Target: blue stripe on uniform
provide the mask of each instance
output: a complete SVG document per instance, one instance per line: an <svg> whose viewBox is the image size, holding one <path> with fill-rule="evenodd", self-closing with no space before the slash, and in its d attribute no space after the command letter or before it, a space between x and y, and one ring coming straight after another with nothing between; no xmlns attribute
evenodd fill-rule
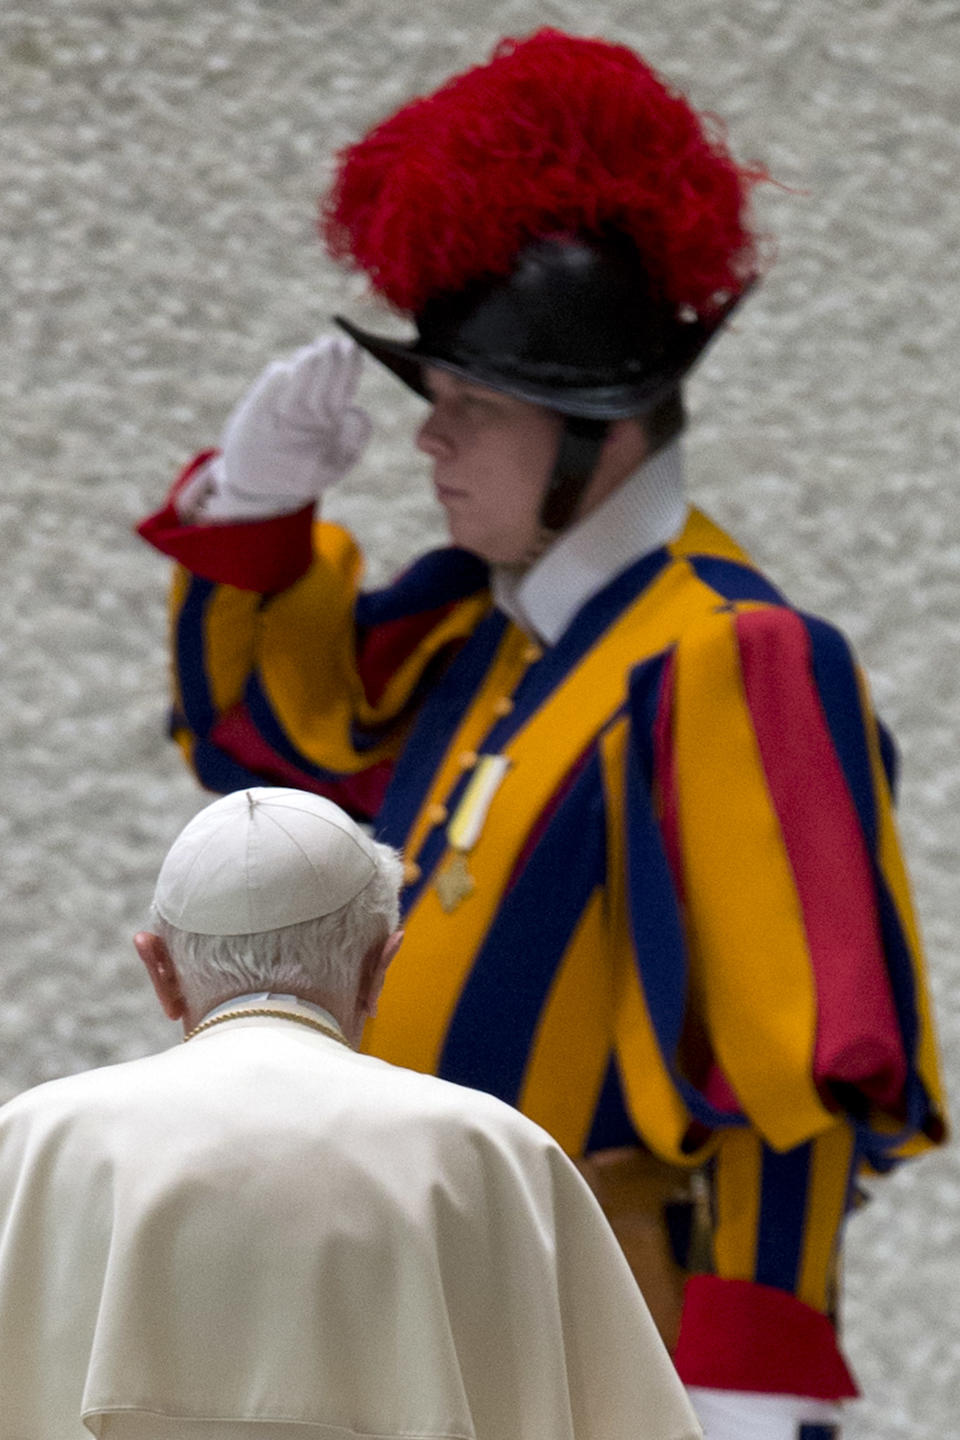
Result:
<svg viewBox="0 0 960 1440"><path fill-rule="evenodd" d="M892 796L896 801L899 779L899 750L895 739L885 724L878 717L877 722L880 754L887 781Z"/></svg>
<svg viewBox="0 0 960 1440"><path fill-rule="evenodd" d="M779 1154L764 1144L762 1154L761 1195L755 1266L753 1279L758 1283L769 1285L792 1294L796 1291L804 1242L811 1154L811 1145L805 1144Z"/></svg>
<svg viewBox="0 0 960 1440"><path fill-rule="evenodd" d="M191 577L183 604L177 617L175 646L176 660L184 717L189 728L196 736L206 737L217 719L208 680L206 666L205 624L207 608L218 587L215 582L197 577Z"/></svg>
<svg viewBox="0 0 960 1440"><path fill-rule="evenodd" d="M626 798L625 809L627 889L635 965L645 1001L661 1054L674 1080L693 1112L711 1124L716 1113L677 1071L676 1061L687 1005L687 964L684 934L672 878L651 800L654 764L652 735L667 656L663 653L635 667L630 679L631 744L626 767Z"/></svg>
<svg viewBox="0 0 960 1440"><path fill-rule="evenodd" d="M357 599L355 613L357 627L361 631L435 609L486 589L489 582L489 570L487 564L469 552L452 546L428 553L417 560L390 585L377 590L362 593Z"/></svg>
<svg viewBox="0 0 960 1440"><path fill-rule="evenodd" d="M615 1058L611 1058L594 1114L589 1135L584 1148L585 1155L600 1150L642 1145L641 1141L630 1119L625 1102L618 1064Z"/></svg>
<svg viewBox="0 0 960 1440"><path fill-rule="evenodd" d="M916 986L911 957L896 906L878 866L874 863L873 868L882 940L887 964L887 971L908 1066L904 1090L906 1112L904 1129L897 1135L879 1133L867 1127L858 1127L859 1144L869 1160L878 1169L889 1169L889 1152L916 1130L922 1130L932 1110L927 1092L916 1070L916 1055L919 1027L916 996Z"/></svg>
<svg viewBox="0 0 960 1440"><path fill-rule="evenodd" d="M265 782L262 775L256 774L234 760L222 749L205 740L198 740L194 746L193 764L197 777L204 788L222 794L263 785Z"/></svg>
<svg viewBox="0 0 960 1440"><path fill-rule="evenodd" d="M783 606L786 602L782 593L757 571L751 567L723 558L707 555L690 555L684 557L699 579L728 601L761 602Z"/></svg>
<svg viewBox="0 0 960 1440"><path fill-rule="evenodd" d="M863 829L871 861L879 921L889 980L908 1062L906 1089L907 1122L905 1131L895 1136L881 1135L861 1125L859 1129L861 1146L878 1168L885 1164L885 1155L929 1115L929 1099L915 1069L918 1028L916 985L910 953L897 908L877 863L878 825L872 772L854 664L845 639L834 627L816 617L802 616L811 639L814 675L831 737ZM893 765L890 743L884 744L881 731L881 753L888 775Z"/></svg>
<svg viewBox="0 0 960 1440"><path fill-rule="evenodd" d="M483 683L503 636L507 622L501 613L494 611L480 622L435 688L426 697L414 727L397 762L391 782L377 818L377 839L402 849L452 737Z"/></svg>
<svg viewBox="0 0 960 1440"><path fill-rule="evenodd" d="M877 841L877 823L871 766L864 734L860 694L853 661L846 640L836 628L817 617L800 615L809 636L814 679L835 751L838 757L871 854L875 854Z"/></svg>
<svg viewBox="0 0 960 1440"><path fill-rule="evenodd" d="M605 830L600 762L595 753L560 807L501 906L474 963L451 1020L437 1073L444 1078L493 1093L513 1105L518 1101L541 1013L578 923L595 889L603 884L605 868Z"/></svg>

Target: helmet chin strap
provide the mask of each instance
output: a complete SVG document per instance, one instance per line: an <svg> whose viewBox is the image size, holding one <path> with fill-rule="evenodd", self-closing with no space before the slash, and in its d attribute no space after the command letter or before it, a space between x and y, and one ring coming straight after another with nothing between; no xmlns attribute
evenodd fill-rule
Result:
<svg viewBox="0 0 960 1440"><path fill-rule="evenodd" d="M585 490L593 474L610 426L610 420L566 416L554 465L542 502L539 519L542 527L558 533L570 524Z"/></svg>
<svg viewBox="0 0 960 1440"><path fill-rule="evenodd" d="M614 420L562 416L563 426L554 466L541 504L540 525L556 535L572 522L581 499L593 475L603 446ZM645 417L646 443L646 461L682 433L685 423L685 409L680 388L675 386Z"/></svg>

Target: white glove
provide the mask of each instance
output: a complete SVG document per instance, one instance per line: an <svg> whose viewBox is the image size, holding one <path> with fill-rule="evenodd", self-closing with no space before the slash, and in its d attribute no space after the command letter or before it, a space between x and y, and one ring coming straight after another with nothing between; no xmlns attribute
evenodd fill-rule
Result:
<svg viewBox="0 0 960 1440"><path fill-rule="evenodd" d="M175 498L181 520L218 521L254 520L292 512L317 499L357 462L370 437L372 423L364 410L351 404L358 384L362 362L361 350L347 337L328 336L301 348L286 360L271 362L228 418L221 441L221 454L197 472Z"/></svg>
<svg viewBox="0 0 960 1440"><path fill-rule="evenodd" d="M704 1430L704 1440L800 1440L803 1425L824 1427L824 1433L833 1439L831 1427L835 1427L835 1440L840 1440L841 1407L833 1402L794 1396L724 1390L690 1386L688 1395Z"/></svg>

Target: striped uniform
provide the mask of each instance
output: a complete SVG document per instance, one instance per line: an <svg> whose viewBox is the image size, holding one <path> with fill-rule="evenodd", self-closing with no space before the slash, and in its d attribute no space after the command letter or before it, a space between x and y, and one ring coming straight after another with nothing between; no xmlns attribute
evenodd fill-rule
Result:
<svg viewBox="0 0 960 1440"><path fill-rule="evenodd" d="M378 836L405 851L405 941L364 1044L384 1058L495 1093L544 1126L572 1156L638 1141L675 1165L710 1167L715 1278L689 1290L677 1362L688 1383L838 1396L852 1391L829 1325L838 1238L860 1166L881 1170L942 1136L940 1089L920 945L891 812L893 748L873 717L860 674L837 630L792 609L727 536L695 510L678 540L637 560L583 606L556 645L543 649L490 605L485 565L460 550L431 552L386 590L360 595L361 556L339 526L317 525L310 568L287 585L307 516L211 530L179 528L170 507L141 528L148 540L192 565L176 574L173 614L177 683L173 731L204 784L220 791L265 781L314 788L375 822ZM794 1363L729 1339L784 1309L817 1332ZM717 1360L716 1319L722 1317L730 1353ZM281 556L269 585L261 572L271 551ZM259 536L255 562L233 558Z"/></svg>

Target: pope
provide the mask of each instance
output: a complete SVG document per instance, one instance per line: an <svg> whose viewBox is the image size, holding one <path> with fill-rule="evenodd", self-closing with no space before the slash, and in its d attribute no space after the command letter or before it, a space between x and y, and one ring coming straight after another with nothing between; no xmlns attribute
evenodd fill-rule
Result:
<svg viewBox="0 0 960 1440"><path fill-rule="evenodd" d="M387 1065L355 1051L396 949L400 861L328 800L299 790L259 787L233 793L202 810L175 840L159 873L150 927L134 939L164 1013L182 1024L184 1041L161 1053L53 1081L18 1096L0 1112L0 1440L283 1440L373 1436L394 1440L698 1440L701 1431L619 1248L589 1188L550 1136L495 1098Z"/></svg>

